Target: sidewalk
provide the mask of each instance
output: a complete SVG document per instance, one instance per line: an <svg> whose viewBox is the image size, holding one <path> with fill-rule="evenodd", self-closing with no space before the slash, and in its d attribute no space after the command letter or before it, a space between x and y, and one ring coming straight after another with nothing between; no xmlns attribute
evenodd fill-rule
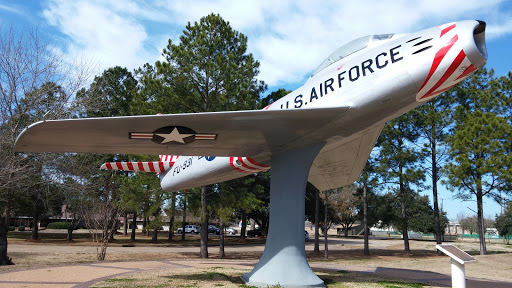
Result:
<svg viewBox="0 0 512 288"><path fill-rule="evenodd" d="M88 287L98 282L125 274L130 273L141 272L150 270L178 268L188 268L189 266L169 261L132 261L130 262L113 262L97 263L37 268L32 268L19 270L5 271L0 273L0 287L74 287L79 288Z"/></svg>
<svg viewBox="0 0 512 288"><path fill-rule="evenodd" d="M451 275L447 275L428 271L423 271L403 269L378 267L352 266L339 265L321 264L311 264L312 269L331 270L335 271L343 270L352 272L369 273L375 273L384 276L413 281L419 283L423 283L435 286L447 287L451 287ZM467 278L466 283L467 288L512 288L512 282L507 282L490 280L473 278Z"/></svg>
<svg viewBox="0 0 512 288"><path fill-rule="evenodd" d="M120 276L124 274L164 269L184 269L196 267L213 267L254 266L257 261L210 259L212 260L185 260L149 261L110 262L36 268L23 269L0 272L0 287L62 287L85 288L104 280ZM332 264L314 263L310 266L315 270L328 270L337 271L342 270L361 273L374 273L390 277L394 277L437 286L451 287L450 275L421 271L403 269L355 266ZM512 287L512 282L504 282L470 278L467 282L467 288L493 287L498 288Z"/></svg>

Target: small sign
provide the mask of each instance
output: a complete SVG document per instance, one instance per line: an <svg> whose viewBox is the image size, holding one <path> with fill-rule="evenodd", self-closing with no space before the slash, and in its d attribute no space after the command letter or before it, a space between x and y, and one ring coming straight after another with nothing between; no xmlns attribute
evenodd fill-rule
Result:
<svg viewBox="0 0 512 288"><path fill-rule="evenodd" d="M476 259L467 253L452 245L448 244L444 245L436 245L437 250L438 249L445 254L455 260L461 264L463 264L477 261Z"/></svg>

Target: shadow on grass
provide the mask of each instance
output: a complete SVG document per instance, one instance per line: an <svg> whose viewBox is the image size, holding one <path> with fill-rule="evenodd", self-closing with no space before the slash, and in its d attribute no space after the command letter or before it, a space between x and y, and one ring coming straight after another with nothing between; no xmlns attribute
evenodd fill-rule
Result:
<svg viewBox="0 0 512 288"><path fill-rule="evenodd" d="M414 283L406 280L402 281L396 279L392 277L361 273L351 272L343 270L337 271L317 271L317 275L322 279L327 287L341 287L346 283L366 283L375 284L370 287L403 288L417 288L429 286L428 284ZM240 277L242 273L241 271L223 271L222 268L217 267L194 273L188 274L183 274L164 276L164 278L172 280L177 280L181 283L187 283L193 282L193 286L181 286L184 287L190 287L195 286L201 287L203 283L208 283L209 286L223 286L225 282L237 285L240 287L245 288L254 287L245 284ZM268 286L271 287L282 287L278 285L276 286Z"/></svg>
<svg viewBox="0 0 512 288"><path fill-rule="evenodd" d="M240 275L231 276L224 273L219 272L215 271L217 269L213 268L209 270L197 273L187 274L185 275L183 274L167 276L163 276L163 278L174 279L180 279L188 281L188 280L199 281L210 282L223 281L227 281L234 284L241 284L239 285L246 284L241 280Z"/></svg>
<svg viewBox="0 0 512 288"><path fill-rule="evenodd" d="M329 250L329 259L324 259L324 252L316 253L312 251L307 251L306 254L308 261L327 262L325 263L334 262L338 262L341 260L371 260L388 257L393 258L423 258L438 257L436 251L424 249L420 249L412 250L410 254L405 253L403 250L385 249L372 249L369 256L365 256L362 249L345 249L343 250Z"/></svg>
<svg viewBox="0 0 512 288"><path fill-rule="evenodd" d="M487 251L487 253L486 255L503 254L510 254L511 251ZM476 250L471 250L469 251L464 251L467 253L474 256L476 255L476 256L480 255L480 251Z"/></svg>

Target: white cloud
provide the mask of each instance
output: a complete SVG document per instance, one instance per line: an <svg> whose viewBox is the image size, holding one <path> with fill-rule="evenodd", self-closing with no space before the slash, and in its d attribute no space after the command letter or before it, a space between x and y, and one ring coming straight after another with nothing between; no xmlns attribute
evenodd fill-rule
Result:
<svg viewBox="0 0 512 288"><path fill-rule="evenodd" d="M13 5L8 5L0 3L0 10L3 10L12 13L19 14L23 14L21 10L17 7Z"/></svg>
<svg viewBox="0 0 512 288"><path fill-rule="evenodd" d="M500 25L493 25L489 26L486 30L488 38L486 39L492 39L512 34L512 20L507 21L507 22Z"/></svg>
<svg viewBox="0 0 512 288"><path fill-rule="evenodd" d="M261 0L235 1L223 0L211 1L203 0L197 1L161 0L156 2L129 0L101 1L97 0L79 1L50 0L43 14L49 23L55 26L70 39L65 50L68 54L83 52L99 60L104 68L116 65L136 68L147 62L151 63L158 59L169 38L175 43L188 21L193 22L210 13L219 13L235 29L245 34L249 40L249 51L261 62L259 78L274 86L301 82L328 55L339 46L357 37L370 34L411 32L452 21L468 19L480 19L488 21L488 33L491 38L508 35L512 30L512 13L503 8L505 0L457 0L453 1L435 0L413 2L404 0L392 1L339 1L335 0L323 1Z"/></svg>
<svg viewBox="0 0 512 288"><path fill-rule="evenodd" d="M91 1L64 1L56 0L51 2L43 12L43 16L51 26L56 26L68 38L67 45L63 50L68 57L73 58L77 55L86 54L90 58L97 60L102 69L118 65L133 68L137 68L154 56L148 51L144 44L148 37L144 26L135 19L121 14L117 11L100 5Z"/></svg>

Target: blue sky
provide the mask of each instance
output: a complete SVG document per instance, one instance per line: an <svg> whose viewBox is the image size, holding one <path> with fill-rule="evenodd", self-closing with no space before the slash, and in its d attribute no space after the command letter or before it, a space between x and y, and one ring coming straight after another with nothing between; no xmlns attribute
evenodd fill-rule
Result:
<svg viewBox="0 0 512 288"><path fill-rule="evenodd" d="M277 1L259 0L231 1L225 0L205 1L158 0L154 1L120 0L103 1L99 0L56 0L34 1L0 0L0 24L18 26L38 26L41 31L52 37L55 51L61 52L67 59L86 58L97 67L97 75L107 68L118 65L133 69L160 59L162 50L170 38L175 44L187 23L197 21L203 16L212 13L219 13L235 29L245 34L249 38L248 49L261 64L259 78L269 85L268 93L281 88L292 90L301 86L310 74L333 50L351 40L364 35L390 33L407 33L458 20L475 19L487 21L486 38L489 57L487 67L495 69L497 76L505 75L512 70L510 51L512 44L512 2L507 0L436 0L414 1L403 0L393 1L366 0L354 1L299 1L285 0ZM466 206L476 211L476 203L453 200L449 192L443 191L440 196L451 219L455 219L459 212L474 215ZM488 198L484 204L484 214L492 217L501 210L498 205Z"/></svg>

